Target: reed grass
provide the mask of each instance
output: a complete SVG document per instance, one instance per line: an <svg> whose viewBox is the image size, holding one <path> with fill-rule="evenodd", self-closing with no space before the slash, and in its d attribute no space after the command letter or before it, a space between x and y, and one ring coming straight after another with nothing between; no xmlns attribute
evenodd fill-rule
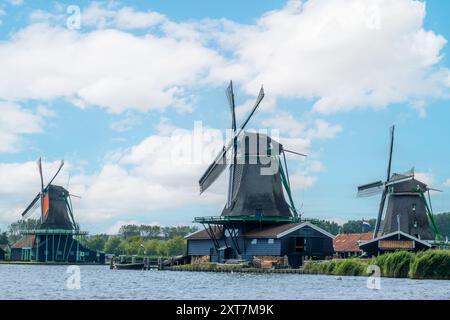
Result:
<svg viewBox="0 0 450 320"><path fill-rule="evenodd" d="M336 259L328 261L309 261L305 263L304 270L307 273L332 275L361 276L368 275L367 268L370 265L377 265L381 271L381 275L385 277L400 278L429 279L437 279L450 280L450 250L430 250L424 252L414 253L402 251L384 254L373 258L368 261L360 259Z"/></svg>

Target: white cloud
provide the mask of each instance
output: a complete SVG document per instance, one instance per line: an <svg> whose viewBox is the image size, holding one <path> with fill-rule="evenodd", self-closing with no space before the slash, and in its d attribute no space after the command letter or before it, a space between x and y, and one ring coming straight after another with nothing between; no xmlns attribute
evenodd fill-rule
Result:
<svg viewBox="0 0 450 320"><path fill-rule="evenodd" d="M450 187L450 178L448 179L444 182L444 186L449 187Z"/></svg>
<svg viewBox="0 0 450 320"><path fill-rule="evenodd" d="M0 99L49 99L64 97L80 106L97 105L117 113L130 109L142 111L176 106L192 111L190 88L204 84L218 84L234 78L248 94L255 95L263 82L271 99L266 109L273 107L277 97L297 97L311 99L314 111L327 114L364 107L379 109L394 103L409 103L424 116L427 98L449 96L450 71L439 64L446 39L424 28L425 3L411 0L333 0L311 0L307 1L289 1L285 7L265 13L253 24L239 24L225 19L215 20L211 19L175 22L157 12L141 11L112 2L90 4L83 11L81 24L100 29L79 32L58 28L53 22L66 19L64 11L58 13L34 12L31 21L38 22L13 35L11 40L0 45L0 67L9 74L14 70L15 78L0 77ZM249 100L238 108L238 115L250 107L253 101ZM145 29L145 34L138 36L126 31L133 29Z"/></svg>
<svg viewBox="0 0 450 320"><path fill-rule="evenodd" d="M21 140L22 135L42 132L43 116L48 116L48 113L44 115L44 107L38 108L37 114L23 108L16 104L0 101L0 110L1 114L0 121L0 153L11 152L16 152L21 149L22 145Z"/></svg>
<svg viewBox="0 0 450 320"><path fill-rule="evenodd" d="M71 171L70 188L71 193L81 196L81 199L73 198L76 215L76 219L82 222L107 220L111 218L119 219L131 215L150 215L155 211L192 205L219 205L225 200L222 192L216 192L213 187L200 197L197 181L201 175L223 144L222 140L212 138L222 135L216 130L206 129L203 141L203 157L196 159L193 154L198 151L193 143L195 135L192 131L176 129L176 131L162 130L163 133L150 136L131 148L118 151L107 159L99 172L88 175ZM35 161L23 163L0 164L0 220L11 221L20 217L20 213L39 190L39 177ZM56 182L65 186L68 179L68 171L76 169L68 161ZM44 165L45 180L48 181L59 162L54 162ZM219 181L215 188L224 188Z"/></svg>
<svg viewBox="0 0 450 320"><path fill-rule="evenodd" d="M369 0L365 1L351 0L313 0L309 1L290 1L284 8L266 13L253 25L228 24L219 36L222 47L230 50L234 57L231 63L214 71L212 75L234 77L245 83L244 87L248 93L254 92L262 81L273 95L316 99L313 107L314 111L326 114L363 107L382 108L394 103L409 102L448 95L449 91L448 80L449 70L440 67L441 53L446 41L443 37L424 29L425 3L419 1L401 0Z"/></svg>
<svg viewBox="0 0 450 320"><path fill-rule="evenodd" d="M11 101L29 99L50 100L62 97L74 102L79 106L97 105L117 114L129 109L144 111L155 109L162 110L170 106L178 107L183 110L190 110L191 97L184 89L193 86L206 77L210 66L221 62L221 57L212 50L194 42L174 39L169 37L150 35L136 36L126 32L108 29L82 33L67 29L40 24L34 24L13 35L11 40L0 44L0 98Z"/></svg>
<svg viewBox="0 0 450 320"><path fill-rule="evenodd" d="M416 172L415 174L415 178L420 181L426 184L430 187L432 187L434 183L435 179L433 174L428 172Z"/></svg>
<svg viewBox="0 0 450 320"><path fill-rule="evenodd" d="M312 119L307 116L303 119L298 119L294 117L294 115L288 112L275 112L277 113L270 114L261 121L261 124L272 130L278 130L280 133L280 142L284 145L286 149L290 149L302 153L308 153L313 140L332 139L343 130L340 125L332 124L322 119Z"/></svg>
<svg viewBox="0 0 450 320"><path fill-rule="evenodd" d="M24 2L24 0L9 0L9 3L14 6L19 6L23 4Z"/></svg>
<svg viewBox="0 0 450 320"><path fill-rule="evenodd" d="M113 130L119 132L124 132L129 130L141 123L141 117L133 113L127 113L119 119L112 122L111 121L110 128Z"/></svg>
<svg viewBox="0 0 450 320"><path fill-rule="evenodd" d="M310 188L317 181L317 177L301 172L296 172L290 176L290 178L291 186L294 191L297 190L301 189L302 190Z"/></svg>
<svg viewBox="0 0 450 320"><path fill-rule="evenodd" d="M143 12L137 11L132 8L128 7L117 8L117 4L112 2L108 3L102 3L94 2L82 11L82 25L93 26L97 28L106 28L115 27L119 29L129 30L130 29L146 29L160 24L168 20L163 15L153 11Z"/></svg>

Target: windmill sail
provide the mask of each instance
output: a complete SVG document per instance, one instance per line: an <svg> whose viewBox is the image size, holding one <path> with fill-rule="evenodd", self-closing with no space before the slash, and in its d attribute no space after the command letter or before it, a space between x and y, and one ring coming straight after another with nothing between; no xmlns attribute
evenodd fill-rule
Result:
<svg viewBox="0 0 450 320"><path fill-rule="evenodd" d="M32 213L34 208L38 205L38 200L40 200L41 194L42 193L38 193L36 196L28 206L22 213L21 216L24 218L28 217L28 215Z"/></svg>
<svg viewBox="0 0 450 320"><path fill-rule="evenodd" d="M219 153L212 164L208 168L202 176L199 181L200 193L202 193L210 187L222 173L230 162L227 158L227 153L229 152L230 148L234 146L234 142L241 134L244 130L245 127L256 110L264 97L264 91L262 86L254 106L252 110L246 119L241 126L238 132L234 134L233 138L230 141Z"/></svg>
<svg viewBox="0 0 450 320"><path fill-rule="evenodd" d="M231 201L233 197L235 182L236 159L237 155L237 138L233 138L233 150L232 161L230 165L229 172L228 194L227 204L228 208L231 204ZM232 126L233 134L237 133L236 132L236 126L235 105L233 87L232 81L231 80L226 92L230 108L232 120Z"/></svg>
<svg viewBox="0 0 450 320"><path fill-rule="evenodd" d="M385 202L387 195L387 188L385 185L383 192L380 203L379 211L378 214L374 231L373 236L375 238L376 238L380 229L381 222L384 208ZM389 153L389 157L387 171L387 176L386 181L389 181L391 173L392 159L393 154L394 138L395 130L395 126L392 126L390 130L390 140Z"/></svg>
<svg viewBox="0 0 450 320"><path fill-rule="evenodd" d="M371 196L378 193L382 192L384 188L384 184L382 180L378 181L367 184L360 186L358 186L358 191L357 196L360 197L364 197Z"/></svg>

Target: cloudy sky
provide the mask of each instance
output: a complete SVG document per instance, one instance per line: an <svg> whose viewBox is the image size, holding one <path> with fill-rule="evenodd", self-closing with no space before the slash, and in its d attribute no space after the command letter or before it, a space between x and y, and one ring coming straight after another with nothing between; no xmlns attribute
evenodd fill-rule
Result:
<svg viewBox="0 0 450 320"><path fill-rule="evenodd" d="M266 97L248 127L273 132L289 148L308 154L306 159L290 158L288 163L294 190L294 200L305 216L339 221L376 217L378 198L359 199L355 197L356 185L385 178L389 126L395 123L397 131L392 170L402 173L414 166L419 178L444 192L433 194L434 212L450 211L450 79L448 1L372 0L244 1L213 2L209 1L47 1L5 0L0 3L0 229L19 218L21 212L37 193L40 185L35 159L43 156L45 180L49 180L62 157L67 163L56 181L83 198L74 200L75 218L90 232L114 232L124 223L190 224L194 216L218 215L225 202L226 175L206 194L199 195L197 181L222 143L231 121L224 91L229 80L234 79L239 123L251 107L260 86L264 85ZM194 145L194 128L202 128L201 150L185 147Z"/></svg>

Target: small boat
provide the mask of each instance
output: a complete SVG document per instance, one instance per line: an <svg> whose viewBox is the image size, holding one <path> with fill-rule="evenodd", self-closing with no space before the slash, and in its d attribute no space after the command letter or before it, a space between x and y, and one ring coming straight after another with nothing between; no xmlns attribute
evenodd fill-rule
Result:
<svg viewBox="0 0 450 320"><path fill-rule="evenodd" d="M143 263L114 263L114 269L121 270L142 270L145 268L145 264Z"/></svg>
<svg viewBox="0 0 450 320"><path fill-rule="evenodd" d="M127 259L127 257L123 255L120 255L118 261L117 261L113 258L111 259L110 268L110 269L125 270L144 270L146 266L144 261L141 259L136 259L136 257L132 257L132 259Z"/></svg>

